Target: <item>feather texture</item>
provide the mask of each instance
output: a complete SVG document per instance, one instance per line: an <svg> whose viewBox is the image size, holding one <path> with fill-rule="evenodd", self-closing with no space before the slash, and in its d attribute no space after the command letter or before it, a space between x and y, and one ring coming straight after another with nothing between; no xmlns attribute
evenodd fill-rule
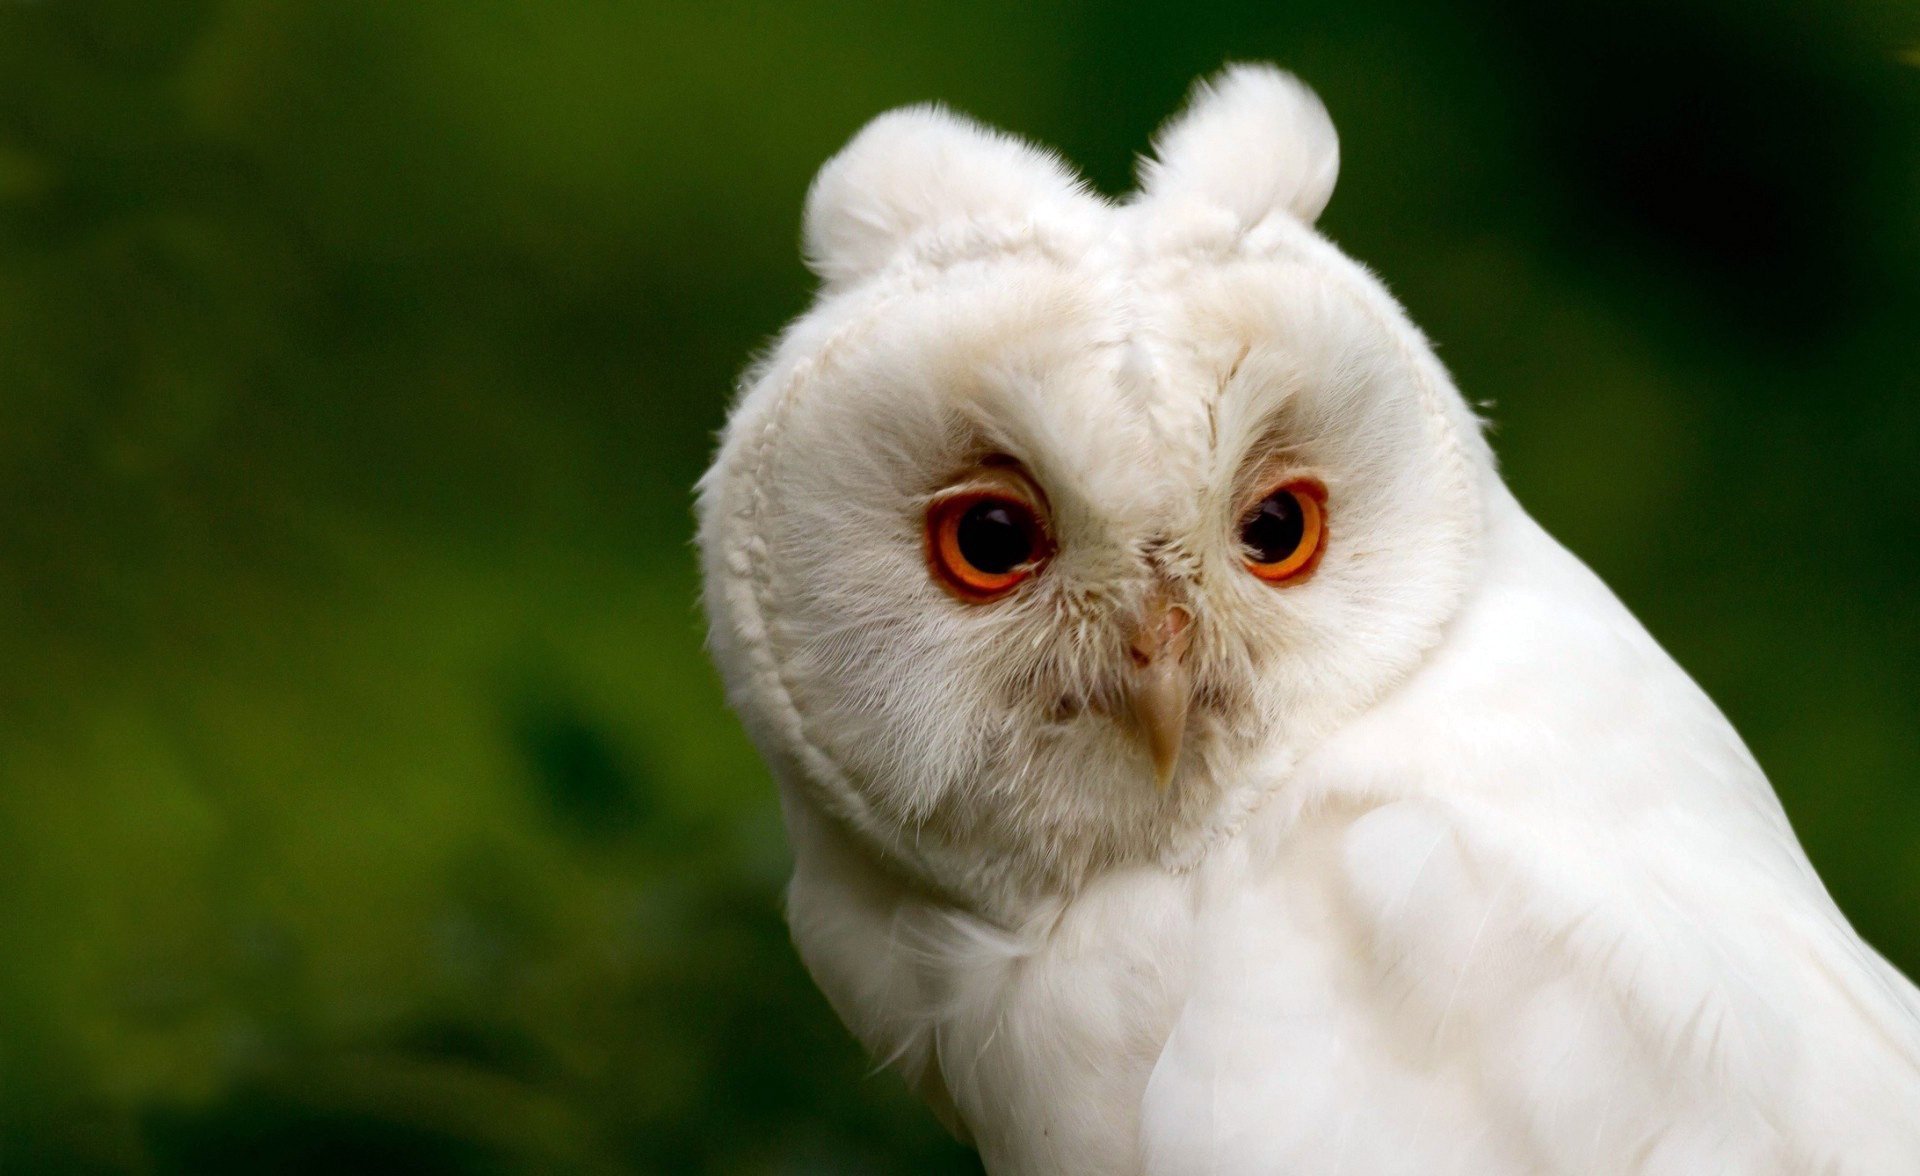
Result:
<svg viewBox="0 0 1920 1176"><path fill-rule="evenodd" d="M748 377L699 496L712 650L734 703L778 780L795 861L788 911L797 947L823 993L875 1058L898 1071L997 1174L1694 1174L1890 1176L1920 1172L1920 994L1855 935L1808 864L1764 776L1726 720L1599 581L1530 520L1501 483L1479 423L1418 331L1377 281L1311 229L1337 172L1337 139L1316 97L1278 70L1236 67L1161 133L1136 198L1103 202L1046 152L927 107L881 117L824 168L809 197L805 243L823 291ZM1018 487L1044 537L1018 587L990 600L960 600L928 568L932 504L984 484ZM1299 580L1277 586L1251 573L1241 527L1279 487L1308 483L1324 496L1325 541ZM1172 631L1150 702L1174 697L1185 738L1165 780L1141 725L1143 667Z"/></svg>
<svg viewBox="0 0 1920 1176"><path fill-rule="evenodd" d="M1598 582L1509 503L1496 513L1490 564L1502 571L1477 590L1427 669L1299 767L1295 804L1270 815L1206 870L1209 902L1194 933L1203 961L1143 1102L1146 1170L1157 1173L1294 1171L1372 1173L1895 1173L1914 1169L1920 1142L1920 1001L1850 930L1805 861L1762 775L1719 713Z"/></svg>

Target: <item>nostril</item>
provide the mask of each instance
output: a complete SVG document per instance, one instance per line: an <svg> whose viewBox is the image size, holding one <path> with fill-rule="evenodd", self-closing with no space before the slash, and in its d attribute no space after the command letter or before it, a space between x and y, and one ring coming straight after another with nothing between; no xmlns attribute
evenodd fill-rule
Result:
<svg viewBox="0 0 1920 1176"><path fill-rule="evenodd" d="M1188 640L1188 630L1192 622L1192 616L1184 607L1168 606L1150 616L1140 627L1128 648L1129 657L1137 668L1145 668L1164 655L1178 661L1184 656Z"/></svg>

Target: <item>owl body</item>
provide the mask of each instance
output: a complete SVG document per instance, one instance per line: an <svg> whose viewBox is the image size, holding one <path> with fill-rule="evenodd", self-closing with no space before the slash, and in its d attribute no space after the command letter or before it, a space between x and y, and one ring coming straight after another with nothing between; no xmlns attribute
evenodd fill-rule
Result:
<svg viewBox="0 0 1920 1176"><path fill-rule="evenodd" d="M1090 195L1050 155L933 110L883 116L824 169L808 199L807 246L823 295L750 376L700 498L712 647L735 704L778 780L796 863L788 914L806 966L852 1031L1000 1173L1890 1173L1920 1171L1920 995L1854 935L1808 865L1763 775L1724 718L1597 579L1534 524L1504 488L1476 420L1421 337L1377 282L1311 229L1338 167L1332 130L1313 95L1276 70L1233 70L1160 136L1139 195L1117 206Z"/></svg>

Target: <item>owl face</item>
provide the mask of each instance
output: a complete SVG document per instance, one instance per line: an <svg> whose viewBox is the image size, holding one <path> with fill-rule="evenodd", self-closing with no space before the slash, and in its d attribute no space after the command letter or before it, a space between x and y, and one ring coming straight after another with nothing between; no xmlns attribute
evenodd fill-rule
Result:
<svg viewBox="0 0 1920 1176"><path fill-rule="evenodd" d="M934 110L885 115L827 165L810 195L806 240L825 289L750 379L700 496L713 645L736 705L784 784L907 872L962 897L1069 890L1094 870L1129 861L1178 858L1284 778L1299 754L1393 687L1433 644L1471 578L1479 549L1479 493L1492 468L1472 417L1397 306L1308 225L1331 186L1333 138L1317 100L1285 74L1233 71L1163 135L1140 196L1119 205L1089 195L1050 157Z"/></svg>

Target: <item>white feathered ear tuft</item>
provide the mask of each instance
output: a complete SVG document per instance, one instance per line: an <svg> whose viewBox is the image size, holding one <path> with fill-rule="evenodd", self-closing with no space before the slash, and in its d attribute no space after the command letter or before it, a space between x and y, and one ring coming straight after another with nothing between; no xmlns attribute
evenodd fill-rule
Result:
<svg viewBox="0 0 1920 1176"><path fill-rule="evenodd" d="M1046 208L1088 200L1083 182L1051 153L931 104L898 109L876 117L820 169L809 190L804 218L803 247L808 267L828 282L850 281L880 268L914 235L961 220L994 221L1018 226Z"/></svg>
<svg viewBox="0 0 1920 1176"><path fill-rule="evenodd" d="M1153 139L1153 156L1141 161L1141 195L1152 200L1193 200L1228 209L1247 227L1280 209L1311 225L1330 199L1338 171L1338 139L1327 111L1315 93L1296 77L1267 64L1244 64L1229 67L1213 79L1199 83L1186 109L1162 127Z"/></svg>

